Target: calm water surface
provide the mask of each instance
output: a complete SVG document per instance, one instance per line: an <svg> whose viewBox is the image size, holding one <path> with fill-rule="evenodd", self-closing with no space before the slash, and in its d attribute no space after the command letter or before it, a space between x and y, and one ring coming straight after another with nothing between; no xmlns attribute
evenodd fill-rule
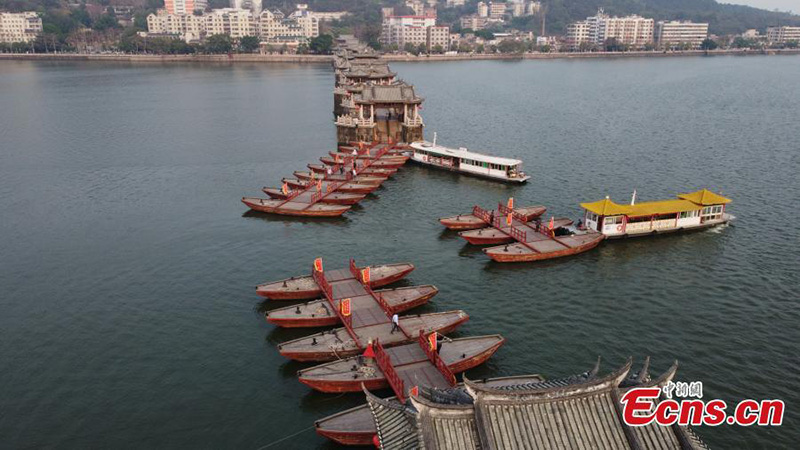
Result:
<svg viewBox="0 0 800 450"><path fill-rule="evenodd" d="M522 158L533 178L527 186L515 187L409 166L340 220L318 221L283 219L246 213L240 200L315 160L336 145L331 116L333 75L328 66L262 65L171 65L0 63L0 354L0 439L3 448L110 447L258 448L299 431L273 448L332 448L309 428L313 420L364 401L362 395L317 395L295 380L295 371L305 366L282 359L274 345L308 332L279 330L263 321L264 308L252 289L260 282L306 273L314 257L323 256L328 266L345 266L351 256L364 263L411 261L418 266L408 283L437 285L442 292L422 312L464 308L472 317L458 335L502 333L509 341L488 364L469 373L474 377L535 373L557 378L586 370L600 354L607 373L629 357L652 356L655 374L680 360L679 380L705 382L705 396L733 402L743 398L782 398L788 403L785 426L770 429L722 427L698 431L713 448L790 448L800 439L798 332L800 151L798 121L800 57L755 57L397 64L392 67L426 98L423 112L429 138L437 130L439 142ZM608 243L585 255L538 264L498 266L439 226L435 219L514 196L518 204L546 204L554 215L580 217L579 203L609 196L624 203L636 188L640 200L660 199L704 187L729 195L737 222L728 228L679 236Z"/></svg>

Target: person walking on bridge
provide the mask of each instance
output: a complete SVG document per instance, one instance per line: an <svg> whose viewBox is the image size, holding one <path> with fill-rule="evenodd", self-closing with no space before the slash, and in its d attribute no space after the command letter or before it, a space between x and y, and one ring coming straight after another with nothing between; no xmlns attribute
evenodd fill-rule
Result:
<svg viewBox="0 0 800 450"><path fill-rule="evenodd" d="M393 314L391 319L392 323L392 328L390 334L392 334L396 331L400 331L399 322L399 317L397 313Z"/></svg>

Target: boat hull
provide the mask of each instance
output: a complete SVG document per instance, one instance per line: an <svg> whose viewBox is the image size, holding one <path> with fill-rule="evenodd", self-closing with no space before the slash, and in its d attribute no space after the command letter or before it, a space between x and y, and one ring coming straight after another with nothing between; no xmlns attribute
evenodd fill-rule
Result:
<svg viewBox="0 0 800 450"><path fill-rule="evenodd" d="M334 205L326 205L330 208L315 208L313 204L311 207L306 209L290 209L281 207L271 206L258 201L264 199L250 198L243 198L242 202L252 210L267 213L290 216L309 217L339 217L351 208L348 206L335 207Z"/></svg>
<svg viewBox="0 0 800 450"><path fill-rule="evenodd" d="M299 381L318 391L328 393L361 392L363 386L368 390L377 390L391 387L385 377L345 379L335 380L320 380L303 376L303 370L298 373ZM484 363L505 343L505 339L501 337L494 344L477 353L466 358L455 361L447 366L453 374L461 373ZM409 345L418 345L414 343Z"/></svg>
<svg viewBox="0 0 800 450"><path fill-rule="evenodd" d="M267 321L281 327L290 328L299 328L322 327L341 325L341 322L336 314L331 314L330 316L310 317L306 314L295 317L291 315L275 315L275 311L271 311L267 316ZM430 299L439 292L435 287L424 294L412 299L407 302L401 302L394 305L392 311L396 313L404 312L410 310L427 303ZM381 295L381 290L376 294ZM290 309L296 308L292 306Z"/></svg>
<svg viewBox="0 0 800 450"><path fill-rule="evenodd" d="M353 193L346 193L337 189L337 191L329 194L319 200L319 203L341 205L354 205L364 198L364 195L360 195ZM275 199L284 200L287 196L277 189L265 187L261 190L271 198Z"/></svg>
<svg viewBox="0 0 800 450"><path fill-rule="evenodd" d="M309 275L292 279L281 280L274 282L264 284L257 287L257 295L268 298L272 300L306 300L315 299L321 297L322 292ZM398 281L404 278L415 269L411 263L402 263L405 267L393 273L383 277L373 275L369 283L371 288L378 288ZM301 287L294 290L289 290L281 287L284 282L295 282L302 279L311 281L306 288Z"/></svg>
<svg viewBox="0 0 800 450"><path fill-rule="evenodd" d="M517 254L495 251L498 247L483 249L483 252L493 260L502 263L527 262L538 261L559 258L574 255L588 251L598 246L604 239L603 235L597 233L598 237L582 245L551 252L533 253L535 252Z"/></svg>

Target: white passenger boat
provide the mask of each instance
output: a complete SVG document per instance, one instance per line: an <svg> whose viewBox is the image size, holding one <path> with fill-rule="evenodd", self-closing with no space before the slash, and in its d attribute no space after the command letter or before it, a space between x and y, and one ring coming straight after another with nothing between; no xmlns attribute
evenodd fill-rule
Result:
<svg viewBox="0 0 800 450"><path fill-rule="evenodd" d="M600 232L608 238L632 237L672 232L696 230L713 227L729 223L735 217L725 212L725 206L732 200L704 189L691 193L677 195L678 199L636 203L635 199L636 195L635 190L630 205L615 203L607 197L602 200L590 203L580 203L585 211L583 223L586 228Z"/></svg>
<svg viewBox="0 0 800 450"><path fill-rule="evenodd" d="M410 144L412 151L411 160L423 164L475 176L512 183L524 183L530 178L522 170L522 160L491 156L470 151L463 147L456 149L441 146L436 144L436 137L435 133L433 142L423 141L414 142Z"/></svg>

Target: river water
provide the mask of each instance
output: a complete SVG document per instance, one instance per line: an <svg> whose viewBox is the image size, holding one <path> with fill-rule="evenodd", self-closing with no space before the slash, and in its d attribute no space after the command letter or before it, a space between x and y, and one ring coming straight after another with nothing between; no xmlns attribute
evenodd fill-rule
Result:
<svg viewBox="0 0 800 450"><path fill-rule="evenodd" d="M619 367L630 354L639 363L650 354L655 375L679 359L678 380L704 382L706 399L781 398L788 403L784 427L697 429L713 448L788 448L800 441L798 332L800 166L798 57L754 56L575 61L487 61L391 65L426 98L423 111L429 139L436 130L440 143L522 158L533 179L526 186L508 186L409 165L340 220L314 221L250 215L239 201L316 160L336 144L331 120L333 73L326 65L156 65L7 62L0 63L0 349L0 433L3 447L113 447L258 448L298 432L272 448L332 448L309 428L315 419L364 401L360 394L335 396L312 393L294 377L301 364L284 361L274 345L308 332L279 330L265 322L254 284L309 272L312 258L322 256L328 267L346 265L349 256L361 263L414 262L409 284L437 284L441 293L419 313L462 308L472 316L457 336L502 333L509 341L487 365L468 372L473 377L536 373L555 378L585 371L602 355L604 373ZM606 243L587 254L538 264L498 265L451 233L444 233L435 218L514 197L517 205L545 204L554 215L580 217L579 202L611 197L625 203L635 188L641 201L665 198L704 187L734 199L728 210L739 219L727 228L686 235Z"/></svg>

